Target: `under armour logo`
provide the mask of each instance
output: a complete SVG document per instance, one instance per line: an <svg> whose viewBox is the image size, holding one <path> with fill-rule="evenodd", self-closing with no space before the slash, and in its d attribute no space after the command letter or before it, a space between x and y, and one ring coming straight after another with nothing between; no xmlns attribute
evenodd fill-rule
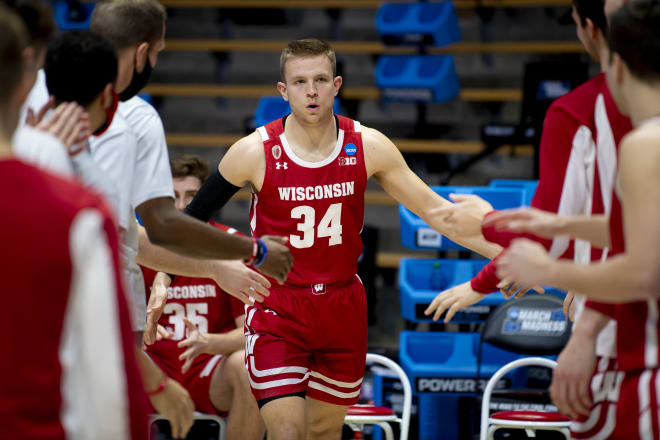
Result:
<svg viewBox="0 0 660 440"><path fill-rule="evenodd" d="M276 169L279 170L282 168L286 170L287 168L288 170L288 164L287 162L279 163L281 162L276 162Z"/></svg>
<svg viewBox="0 0 660 440"><path fill-rule="evenodd" d="M324 284L313 284L312 287L312 293L315 295L321 295L326 293L326 285Z"/></svg>

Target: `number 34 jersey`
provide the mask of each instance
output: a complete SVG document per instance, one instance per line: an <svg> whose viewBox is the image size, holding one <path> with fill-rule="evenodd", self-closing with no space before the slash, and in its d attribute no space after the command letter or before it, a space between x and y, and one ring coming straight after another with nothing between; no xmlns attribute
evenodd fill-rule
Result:
<svg viewBox="0 0 660 440"><path fill-rule="evenodd" d="M286 282L287 285L323 289L322 285L349 282L356 276L358 259L362 252L361 232L364 214L364 194L367 180L360 123L337 115L338 134L335 148L327 158L319 162L308 162L295 155L284 134L285 119L279 119L257 129L264 145L266 167L263 185L259 193L253 194L250 212L250 225L254 236L273 235L288 237L294 263Z"/></svg>

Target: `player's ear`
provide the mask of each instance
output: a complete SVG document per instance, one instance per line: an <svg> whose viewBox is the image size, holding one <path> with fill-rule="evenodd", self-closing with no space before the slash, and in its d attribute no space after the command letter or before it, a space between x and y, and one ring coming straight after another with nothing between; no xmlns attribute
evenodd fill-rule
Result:
<svg viewBox="0 0 660 440"><path fill-rule="evenodd" d="M135 67L138 72L142 72L146 65L149 52L149 43L143 42L137 46L136 50L135 63L136 63Z"/></svg>
<svg viewBox="0 0 660 440"><path fill-rule="evenodd" d="M287 88L285 83L280 81L280 82L277 83L277 88L281 95L284 100L288 102L288 97Z"/></svg>
<svg viewBox="0 0 660 440"><path fill-rule="evenodd" d="M340 76L336 76L333 81L334 89L335 89L334 94L334 96L337 96L341 87L343 83L343 78Z"/></svg>
<svg viewBox="0 0 660 440"><path fill-rule="evenodd" d="M108 83L103 90L101 96L101 105L102 105L105 110L113 105L113 87L111 83Z"/></svg>

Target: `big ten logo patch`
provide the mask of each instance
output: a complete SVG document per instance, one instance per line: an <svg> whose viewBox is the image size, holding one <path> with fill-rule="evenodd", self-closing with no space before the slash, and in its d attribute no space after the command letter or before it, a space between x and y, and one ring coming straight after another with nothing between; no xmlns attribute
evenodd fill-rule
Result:
<svg viewBox="0 0 660 440"><path fill-rule="evenodd" d="M340 157L339 156L338 161L339 166L356 165L358 160L354 157Z"/></svg>
<svg viewBox="0 0 660 440"><path fill-rule="evenodd" d="M346 154L346 155L351 156L355 155L357 153L357 149L356 145L352 143L349 143L344 146L344 150Z"/></svg>

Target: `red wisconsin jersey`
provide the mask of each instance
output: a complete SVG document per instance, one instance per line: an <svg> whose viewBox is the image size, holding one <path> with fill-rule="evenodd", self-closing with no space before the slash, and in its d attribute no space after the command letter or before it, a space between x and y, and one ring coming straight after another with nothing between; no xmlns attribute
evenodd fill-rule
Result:
<svg viewBox="0 0 660 440"><path fill-rule="evenodd" d="M289 145L284 132L284 117L257 129L263 141L266 165L263 185L258 194L253 194L250 218L253 236L274 235L289 237L289 246L294 259L293 267L286 281L286 285L297 286L319 285L348 282L353 279L357 271L357 262L362 250L361 231L363 226L364 208L364 193L367 180L360 123L338 115L338 135L336 147L326 159L320 162L310 163L296 156Z"/></svg>
<svg viewBox="0 0 660 440"><path fill-rule="evenodd" d="M168 289L168 300L158 323L175 334L172 339L158 341L148 347L147 351L152 354L164 359L171 359L178 364L184 364L177 358L185 350L178 348L176 344L188 336L183 318L186 318L196 325L201 333L224 333L236 328L235 319L244 314L244 304L239 300L223 291L212 279L176 276ZM150 269L142 267L147 295L147 302L156 272ZM240 233L234 229L226 226L211 222L213 226L230 233Z"/></svg>
<svg viewBox="0 0 660 440"><path fill-rule="evenodd" d="M134 342L127 305L120 278L116 227L100 199L73 182L61 179L15 160L0 161L0 184L3 202L9 207L0 218L0 278L2 282L0 318L0 331L3 336L3 348L0 352L2 371L0 378L0 437L16 439L113 438L147 438L146 399L135 361Z"/></svg>

